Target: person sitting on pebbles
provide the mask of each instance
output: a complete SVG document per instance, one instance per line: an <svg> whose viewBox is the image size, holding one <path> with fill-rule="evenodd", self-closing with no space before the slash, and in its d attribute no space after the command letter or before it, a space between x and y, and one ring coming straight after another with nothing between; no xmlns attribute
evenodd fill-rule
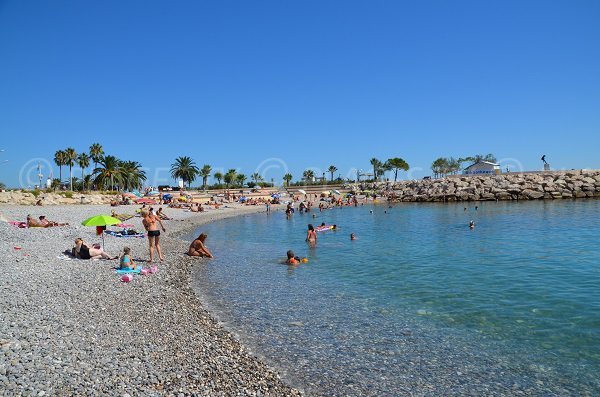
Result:
<svg viewBox="0 0 600 397"><path fill-rule="evenodd" d="M214 258L214 257L208 248L203 244L207 237L207 233L201 233L198 238L194 240L191 244L187 253L190 256L206 257L210 258Z"/></svg>
<svg viewBox="0 0 600 397"><path fill-rule="evenodd" d="M120 269L126 269L135 270L137 266L133 263L133 259L131 257L131 249L128 247L124 247L122 257L121 255L120 262Z"/></svg>
<svg viewBox="0 0 600 397"><path fill-rule="evenodd" d="M105 252L100 245L94 245L91 247L80 238L75 239L75 246L73 249L73 253L75 257L82 259L107 259L111 260L118 259L118 256L112 256Z"/></svg>

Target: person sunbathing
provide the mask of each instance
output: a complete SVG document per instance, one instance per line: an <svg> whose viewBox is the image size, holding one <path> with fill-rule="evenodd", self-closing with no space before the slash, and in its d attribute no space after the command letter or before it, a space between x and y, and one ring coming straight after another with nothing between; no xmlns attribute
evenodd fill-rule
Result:
<svg viewBox="0 0 600 397"><path fill-rule="evenodd" d="M204 244L207 237L207 233L201 233L198 238L194 240L191 244L187 253L190 256L206 257L210 258L214 258L212 254Z"/></svg>
<svg viewBox="0 0 600 397"><path fill-rule="evenodd" d="M70 224L66 223L60 223L53 221L47 220L45 216L41 215L43 216L39 216L39 223L41 227L47 227L62 226L66 226Z"/></svg>
<svg viewBox="0 0 600 397"><path fill-rule="evenodd" d="M81 259L107 259L111 260L118 259L118 256L112 256L105 252L102 247L98 244L91 247L80 238L75 239L75 246L73 250L74 256Z"/></svg>
<svg viewBox="0 0 600 397"><path fill-rule="evenodd" d="M40 222L39 220L35 219L29 214L28 213L26 220L27 226L30 227L44 227Z"/></svg>
<svg viewBox="0 0 600 397"><path fill-rule="evenodd" d="M111 215L113 217L118 219L122 221L125 221L132 218L134 216L127 214L119 214L114 210L112 210Z"/></svg>

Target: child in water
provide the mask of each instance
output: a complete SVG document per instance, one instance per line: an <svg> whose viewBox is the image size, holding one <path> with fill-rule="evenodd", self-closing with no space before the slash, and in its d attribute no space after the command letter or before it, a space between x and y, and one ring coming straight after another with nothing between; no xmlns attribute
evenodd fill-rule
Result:
<svg viewBox="0 0 600 397"><path fill-rule="evenodd" d="M288 250L287 253L287 259L286 263L290 265L295 265L300 263L300 258L296 256L292 250Z"/></svg>
<svg viewBox="0 0 600 397"><path fill-rule="evenodd" d="M131 249L128 247L124 247L123 252L123 254L120 259L120 269L128 269L135 270L136 266L134 264L132 259L130 255Z"/></svg>

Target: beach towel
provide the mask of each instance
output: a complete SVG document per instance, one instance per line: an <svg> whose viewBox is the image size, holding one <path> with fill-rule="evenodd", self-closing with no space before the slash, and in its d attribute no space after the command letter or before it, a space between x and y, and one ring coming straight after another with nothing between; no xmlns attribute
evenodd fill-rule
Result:
<svg viewBox="0 0 600 397"><path fill-rule="evenodd" d="M114 217L122 221L126 221L134 217L132 216L134 215L126 214L116 214Z"/></svg>
<svg viewBox="0 0 600 397"><path fill-rule="evenodd" d="M128 231L123 231L119 232L107 230L106 229L105 233L116 237L123 237L128 238L132 237L139 238L143 238L146 236L145 233L139 233L129 234Z"/></svg>
<svg viewBox="0 0 600 397"><path fill-rule="evenodd" d="M116 273L119 274L127 274L136 273L140 273L141 269L141 267L138 267L138 268L134 270L135 269L116 269Z"/></svg>

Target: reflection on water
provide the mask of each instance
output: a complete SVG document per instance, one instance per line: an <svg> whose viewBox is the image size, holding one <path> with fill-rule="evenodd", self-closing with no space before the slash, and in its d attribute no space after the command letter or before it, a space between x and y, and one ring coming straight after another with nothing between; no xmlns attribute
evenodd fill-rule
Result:
<svg viewBox="0 0 600 397"><path fill-rule="evenodd" d="M253 350L282 371L289 381L314 395L354 395L377 396L416 395L497 395L511 391L534 395L599 395L600 387L596 374L600 372L600 246L598 242L600 200L492 203L464 205L406 204L338 209L315 213L317 218L296 213L290 221L282 213L260 214L203 226L211 234L209 245L218 258L195 268L195 288L214 313ZM320 233L316 249L309 248L304 241L307 223L338 224L339 230ZM310 262L293 268L281 264L289 248ZM477 225L472 231L467 226L472 219ZM351 242L349 233L356 233L358 239Z"/></svg>

